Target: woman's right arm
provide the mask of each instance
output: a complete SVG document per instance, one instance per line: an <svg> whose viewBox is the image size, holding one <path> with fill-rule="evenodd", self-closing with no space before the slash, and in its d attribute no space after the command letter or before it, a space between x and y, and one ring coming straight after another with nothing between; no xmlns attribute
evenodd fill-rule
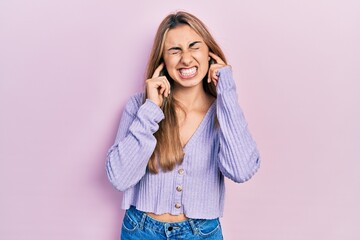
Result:
<svg viewBox="0 0 360 240"><path fill-rule="evenodd" d="M123 191L137 184L144 175L145 175L148 162L156 146L156 139L153 134L157 131L159 127L158 123L164 118L164 114L158 105L152 101L148 99L143 104L139 103L140 96L136 95L130 99L126 106L121 119L115 142L108 151L106 165L107 176L114 187L121 191Z"/></svg>

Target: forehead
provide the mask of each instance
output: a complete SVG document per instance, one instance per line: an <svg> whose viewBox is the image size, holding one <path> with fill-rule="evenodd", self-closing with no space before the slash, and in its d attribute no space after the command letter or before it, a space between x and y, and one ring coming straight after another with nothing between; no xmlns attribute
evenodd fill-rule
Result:
<svg viewBox="0 0 360 240"><path fill-rule="evenodd" d="M191 42L196 41L203 41L203 40L200 35L197 34L190 26L186 25L181 25L177 27L168 31L166 36L165 39L165 45L186 45Z"/></svg>

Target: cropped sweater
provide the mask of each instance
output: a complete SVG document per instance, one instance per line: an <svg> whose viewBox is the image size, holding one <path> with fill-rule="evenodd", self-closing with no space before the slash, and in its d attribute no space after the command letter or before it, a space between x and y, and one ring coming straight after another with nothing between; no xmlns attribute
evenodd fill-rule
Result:
<svg viewBox="0 0 360 240"><path fill-rule="evenodd" d="M113 186L123 192L122 208L127 209L132 205L141 211L159 214L169 213L175 215L183 213L189 218L204 219L210 219L221 217L223 213L225 187L224 182L224 176L238 183L247 181L255 174L260 164L260 159L256 144L249 131L242 111L238 103L235 83L232 76L231 68L227 66L218 70L219 80L217 86L217 97L206 113L201 123L183 149L184 157L182 164L178 165L171 171L161 171L157 174L150 173L147 168L148 162L155 148L157 141L153 134L158 130L160 121L164 120L164 115L161 109L155 103L148 99L144 102L144 93L137 94L130 98L123 113L115 142L110 148L107 155L106 166L107 175Z"/></svg>

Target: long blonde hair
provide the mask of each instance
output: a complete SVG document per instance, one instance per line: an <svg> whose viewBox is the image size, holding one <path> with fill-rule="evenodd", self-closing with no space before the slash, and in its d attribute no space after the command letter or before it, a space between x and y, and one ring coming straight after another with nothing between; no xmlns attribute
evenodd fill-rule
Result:
<svg viewBox="0 0 360 240"><path fill-rule="evenodd" d="M160 122L158 131L154 135L157 141L157 144L148 164L148 168L151 173L158 173L159 167L164 171L171 171L177 164L181 164L184 156L183 149L180 138L179 126L176 114L176 109L181 109L180 105L171 95L164 101L162 109L166 118ZM146 72L146 79L152 78L154 71L163 61L163 52L166 35L169 30L185 24L189 26L200 36L201 36L210 51L217 55L226 63L225 55L208 30L204 23L203 23L195 16L186 12L181 11L168 15L160 24L156 33ZM203 85L205 92L215 97L216 97L216 88L214 84L207 84L207 74L203 80ZM166 71L164 72L172 87L173 81ZM145 100L147 98L145 93Z"/></svg>

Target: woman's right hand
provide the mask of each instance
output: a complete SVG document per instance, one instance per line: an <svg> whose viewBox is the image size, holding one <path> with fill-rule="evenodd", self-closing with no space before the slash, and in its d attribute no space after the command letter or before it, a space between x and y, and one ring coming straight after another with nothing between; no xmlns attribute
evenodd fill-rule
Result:
<svg viewBox="0 0 360 240"><path fill-rule="evenodd" d="M147 79L146 82L147 99L151 100L155 103L160 107L162 106L164 97L168 97L170 93L170 84L166 77L164 76L160 76L160 74L164 67L164 63L161 63L156 69L151 79Z"/></svg>

